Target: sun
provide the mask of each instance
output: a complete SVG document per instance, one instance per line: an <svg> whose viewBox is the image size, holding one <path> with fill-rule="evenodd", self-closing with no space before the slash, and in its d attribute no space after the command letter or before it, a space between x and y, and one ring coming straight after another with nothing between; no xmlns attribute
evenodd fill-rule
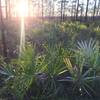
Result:
<svg viewBox="0 0 100 100"><path fill-rule="evenodd" d="M23 17L29 16L28 15L28 4L26 0L20 0L16 5L16 11L18 15L18 16Z"/></svg>

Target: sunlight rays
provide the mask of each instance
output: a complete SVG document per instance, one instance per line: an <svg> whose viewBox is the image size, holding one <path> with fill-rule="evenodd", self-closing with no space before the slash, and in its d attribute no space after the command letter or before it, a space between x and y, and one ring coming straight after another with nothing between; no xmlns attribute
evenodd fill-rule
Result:
<svg viewBox="0 0 100 100"><path fill-rule="evenodd" d="M21 0L16 7L16 9L21 21L21 23L20 28L21 26L20 31L20 42L19 53L20 51L19 56L20 56L25 48L25 21L24 16L25 18L28 14L28 6L26 1L25 0Z"/></svg>
<svg viewBox="0 0 100 100"><path fill-rule="evenodd" d="M20 56L25 47L25 28L24 23L24 19L25 18L21 17L21 28L20 41L20 54L19 54Z"/></svg>

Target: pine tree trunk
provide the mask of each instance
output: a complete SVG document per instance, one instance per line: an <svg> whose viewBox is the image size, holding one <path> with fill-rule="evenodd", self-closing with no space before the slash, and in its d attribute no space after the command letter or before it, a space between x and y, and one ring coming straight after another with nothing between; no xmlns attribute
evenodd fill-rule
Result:
<svg viewBox="0 0 100 100"><path fill-rule="evenodd" d="M79 10L79 0L77 1L77 5L76 14L76 19L77 21Z"/></svg>
<svg viewBox="0 0 100 100"><path fill-rule="evenodd" d="M1 32L2 40L2 45L3 55L6 59L7 57L7 52L6 49L7 51L6 46L5 35L4 24L3 19L2 6L1 7L2 3L1 5L1 0L0 1L0 17L1 29L0 28Z"/></svg>
<svg viewBox="0 0 100 100"><path fill-rule="evenodd" d="M88 12L89 0L87 0L87 4L86 8L85 19L87 22L87 16Z"/></svg>
<svg viewBox="0 0 100 100"><path fill-rule="evenodd" d="M96 8L97 0L95 0L94 8L93 13L93 21L95 16L96 10Z"/></svg>
<svg viewBox="0 0 100 100"><path fill-rule="evenodd" d="M5 0L5 9L6 15L6 19L8 19L8 4L7 0Z"/></svg>
<svg viewBox="0 0 100 100"><path fill-rule="evenodd" d="M43 0L42 1L42 22L44 18L44 7L43 2L44 4Z"/></svg>

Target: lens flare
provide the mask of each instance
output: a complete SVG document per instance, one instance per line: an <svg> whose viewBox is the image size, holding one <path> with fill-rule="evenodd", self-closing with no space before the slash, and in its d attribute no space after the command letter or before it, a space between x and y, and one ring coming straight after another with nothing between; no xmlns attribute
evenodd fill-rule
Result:
<svg viewBox="0 0 100 100"><path fill-rule="evenodd" d="M23 17L27 16L28 14L28 4L26 0L22 0L16 4L16 11L18 15L18 16Z"/></svg>

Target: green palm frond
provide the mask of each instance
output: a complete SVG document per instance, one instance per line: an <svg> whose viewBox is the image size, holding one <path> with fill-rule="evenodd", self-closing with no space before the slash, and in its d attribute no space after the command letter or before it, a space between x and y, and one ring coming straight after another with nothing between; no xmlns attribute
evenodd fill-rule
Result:
<svg viewBox="0 0 100 100"><path fill-rule="evenodd" d="M99 42L92 39L88 40L90 41L81 41L79 42L78 40L77 45L77 49L79 49L75 51L76 55L81 55L85 60L85 64L89 65L90 66L94 67L94 68L99 66L98 63L99 65L98 60L100 56L99 49Z"/></svg>
<svg viewBox="0 0 100 100"><path fill-rule="evenodd" d="M90 57L96 53L94 52L98 52L99 48L99 46L98 42L92 39L88 40L90 41L81 41L79 42L78 40L77 45L78 43L77 47L79 51L82 51L80 52L84 54L84 56Z"/></svg>

